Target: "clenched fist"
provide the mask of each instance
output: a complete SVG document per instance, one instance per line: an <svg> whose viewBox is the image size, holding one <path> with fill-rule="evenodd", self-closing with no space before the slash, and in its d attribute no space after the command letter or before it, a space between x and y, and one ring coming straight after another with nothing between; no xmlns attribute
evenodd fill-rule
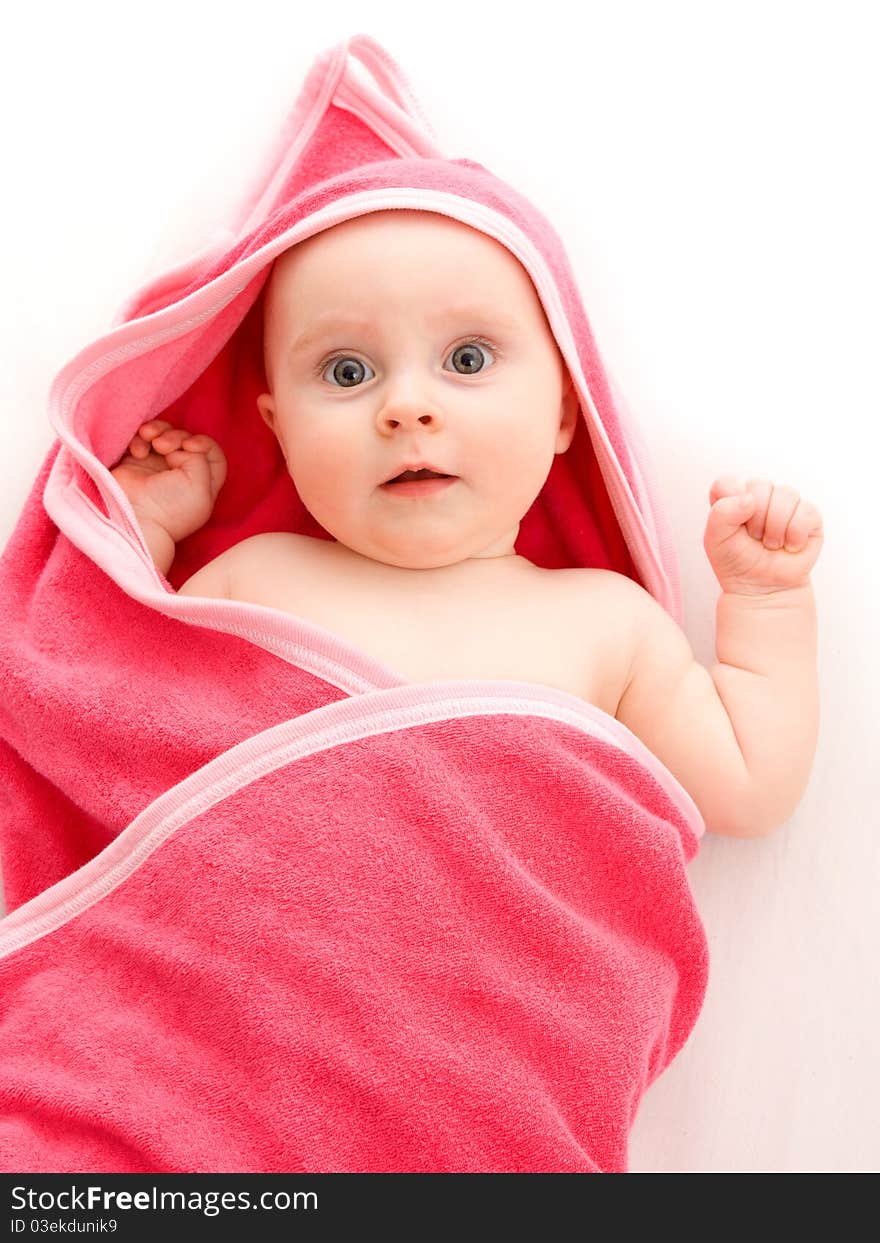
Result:
<svg viewBox="0 0 880 1243"><path fill-rule="evenodd" d="M710 490L711 508L704 537L704 549L721 587L726 592L748 595L762 595L804 585L819 555L823 540L823 525L821 515L814 504L801 498L795 489L761 478L750 479L745 486L736 478L726 476L715 480Z"/></svg>

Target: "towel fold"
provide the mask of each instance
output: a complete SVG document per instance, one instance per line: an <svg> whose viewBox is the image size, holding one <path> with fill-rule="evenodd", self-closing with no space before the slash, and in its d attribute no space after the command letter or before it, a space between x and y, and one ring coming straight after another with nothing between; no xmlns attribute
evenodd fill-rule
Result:
<svg viewBox="0 0 880 1243"><path fill-rule="evenodd" d="M706 979L705 941L684 871L697 846L690 807L626 729L569 695L491 681L394 688L330 703L247 738L174 785L142 811L98 857L5 920L0 943L0 1169L72 1171L527 1172L625 1170L628 1128L642 1093L682 1044L699 1010Z"/></svg>

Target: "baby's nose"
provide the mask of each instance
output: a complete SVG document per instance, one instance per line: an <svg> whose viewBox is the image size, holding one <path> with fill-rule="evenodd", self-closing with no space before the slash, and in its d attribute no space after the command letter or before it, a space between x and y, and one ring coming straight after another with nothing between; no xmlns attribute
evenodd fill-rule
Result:
<svg viewBox="0 0 880 1243"><path fill-rule="evenodd" d="M442 421L439 411L428 403L407 401L399 402L387 403L380 413L379 417L383 426L390 428L424 426L431 426Z"/></svg>

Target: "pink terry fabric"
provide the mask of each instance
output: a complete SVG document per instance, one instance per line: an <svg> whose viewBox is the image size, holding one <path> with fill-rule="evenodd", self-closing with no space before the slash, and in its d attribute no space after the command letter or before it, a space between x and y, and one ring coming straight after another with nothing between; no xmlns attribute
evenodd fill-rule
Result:
<svg viewBox="0 0 880 1243"><path fill-rule="evenodd" d="M471 160L445 159L398 65L363 33L321 53L310 70L274 150L224 236L132 295L109 331L68 362L51 388L49 417L57 434L0 562L0 847L8 915L0 923L0 1169L11 1171L625 1171L628 1132L644 1090L675 1056L696 1023L707 985L708 946L685 872L705 827L689 795L637 738L604 712L550 686L499 680L413 684L334 633L278 609L176 594L176 588L223 549L270 529L331 538L304 509L254 399L262 389L261 295L274 258L307 235L366 211L411 208L446 213L504 242L530 274L582 402L579 430L523 522L516 550L545 567L601 566L636 579L680 621L678 564L642 439L598 355L566 253L550 222L513 188ZM157 573L127 500L110 474L138 425L153 416L217 437L230 471L210 522L179 546L167 580Z"/></svg>

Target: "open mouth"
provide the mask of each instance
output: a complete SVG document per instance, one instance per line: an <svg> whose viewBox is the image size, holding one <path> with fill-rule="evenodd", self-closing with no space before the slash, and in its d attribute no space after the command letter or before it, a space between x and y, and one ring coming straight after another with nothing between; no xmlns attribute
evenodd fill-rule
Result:
<svg viewBox="0 0 880 1243"><path fill-rule="evenodd" d="M387 481L384 486L391 484L421 480L426 480L447 479L454 478L454 476L442 474L429 470L424 469L417 471L407 470Z"/></svg>
<svg viewBox="0 0 880 1243"><path fill-rule="evenodd" d="M381 488L387 492L403 496L414 496L429 495L434 492L444 490L457 480L457 476L442 474L428 470L418 471L406 471L382 484Z"/></svg>

